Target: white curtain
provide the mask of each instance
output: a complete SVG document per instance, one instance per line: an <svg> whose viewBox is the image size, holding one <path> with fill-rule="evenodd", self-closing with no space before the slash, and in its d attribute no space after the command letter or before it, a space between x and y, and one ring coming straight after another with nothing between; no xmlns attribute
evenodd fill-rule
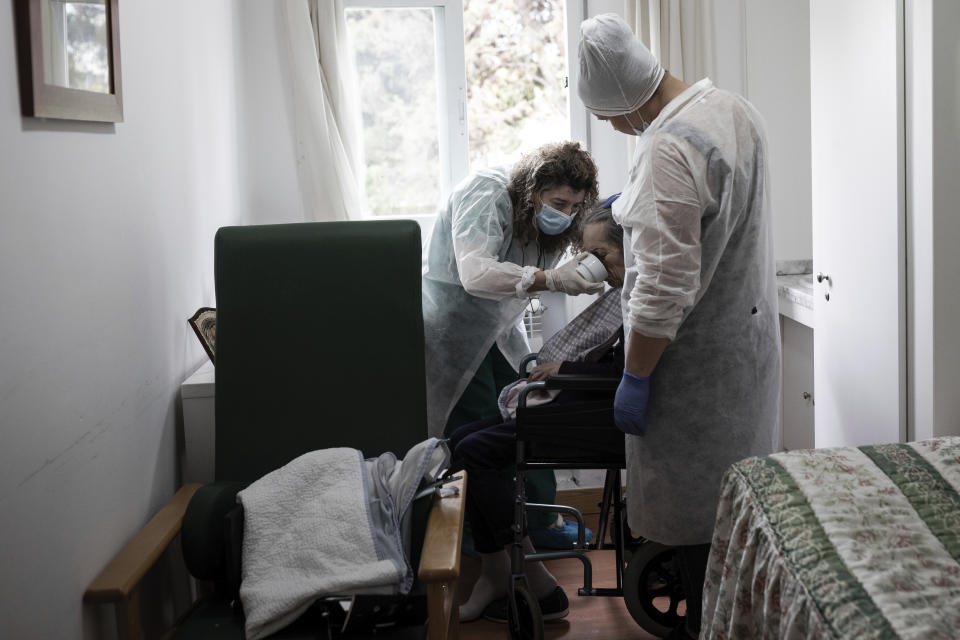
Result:
<svg viewBox="0 0 960 640"><path fill-rule="evenodd" d="M290 57L298 171L306 221L326 221L360 219L363 178L362 131L360 127L359 99L347 40L346 27L341 0L284 0L283 7L285 33Z"/></svg>
<svg viewBox="0 0 960 640"><path fill-rule="evenodd" d="M626 20L664 68L677 78L689 84L714 75L713 0L626 0Z"/></svg>

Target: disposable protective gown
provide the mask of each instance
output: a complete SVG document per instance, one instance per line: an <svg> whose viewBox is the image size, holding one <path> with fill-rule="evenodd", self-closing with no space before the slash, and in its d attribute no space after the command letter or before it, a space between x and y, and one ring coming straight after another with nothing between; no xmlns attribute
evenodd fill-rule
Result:
<svg viewBox="0 0 960 640"><path fill-rule="evenodd" d="M765 135L760 115L742 98L715 88L707 78L692 86L668 104L640 137L626 188L613 206L613 216L625 229L624 241L626 274L624 292L625 327L647 336L672 339L652 374L645 436L626 435L629 522L632 529L651 540L673 545L710 543L722 475L730 464L745 457L772 453L776 442L781 379L778 309L772 242Z"/></svg>
<svg viewBox="0 0 960 640"><path fill-rule="evenodd" d="M510 167L499 167L476 172L457 187L438 216L427 251L427 263L423 279L423 302L429 431L430 436L441 436L447 417L491 347L496 343L507 360L515 367L530 349L519 325L529 297L528 291L537 271L554 267L560 258L561 251L543 253L537 243L521 244L513 234L513 209L507 189Z"/></svg>

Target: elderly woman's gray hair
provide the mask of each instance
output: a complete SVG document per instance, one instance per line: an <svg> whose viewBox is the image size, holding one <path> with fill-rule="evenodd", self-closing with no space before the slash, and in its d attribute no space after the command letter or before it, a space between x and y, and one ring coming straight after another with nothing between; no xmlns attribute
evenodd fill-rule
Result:
<svg viewBox="0 0 960 640"><path fill-rule="evenodd" d="M587 225L596 224L602 224L607 241L612 245L617 246L622 246L623 240L623 229L613 218L611 207L596 206L590 208L580 215L580 226L581 232ZM575 249L579 251L582 250L582 238L578 238Z"/></svg>

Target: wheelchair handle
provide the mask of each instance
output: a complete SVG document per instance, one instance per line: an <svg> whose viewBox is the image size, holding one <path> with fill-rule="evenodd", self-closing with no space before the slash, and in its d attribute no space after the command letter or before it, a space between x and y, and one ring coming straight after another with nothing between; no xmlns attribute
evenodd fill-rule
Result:
<svg viewBox="0 0 960 640"><path fill-rule="evenodd" d="M538 353L536 352L528 354L521 359L518 370L520 379L526 378L528 374L527 367L531 362L537 361Z"/></svg>

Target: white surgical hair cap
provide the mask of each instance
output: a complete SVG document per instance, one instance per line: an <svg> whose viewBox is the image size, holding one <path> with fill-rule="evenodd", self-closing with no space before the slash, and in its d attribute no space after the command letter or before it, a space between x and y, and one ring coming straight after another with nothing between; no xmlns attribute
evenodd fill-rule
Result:
<svg viewBox="0 0 960 640"><path fill-rule="evenodd" d="M662 80L664 71L652 54L634 34L627 23L617 14L607 13L582 21L580 29L579 57L580 73L578 85L578 94L588 110L596 115L615 116L633 112L650 99Z"/></svg>

